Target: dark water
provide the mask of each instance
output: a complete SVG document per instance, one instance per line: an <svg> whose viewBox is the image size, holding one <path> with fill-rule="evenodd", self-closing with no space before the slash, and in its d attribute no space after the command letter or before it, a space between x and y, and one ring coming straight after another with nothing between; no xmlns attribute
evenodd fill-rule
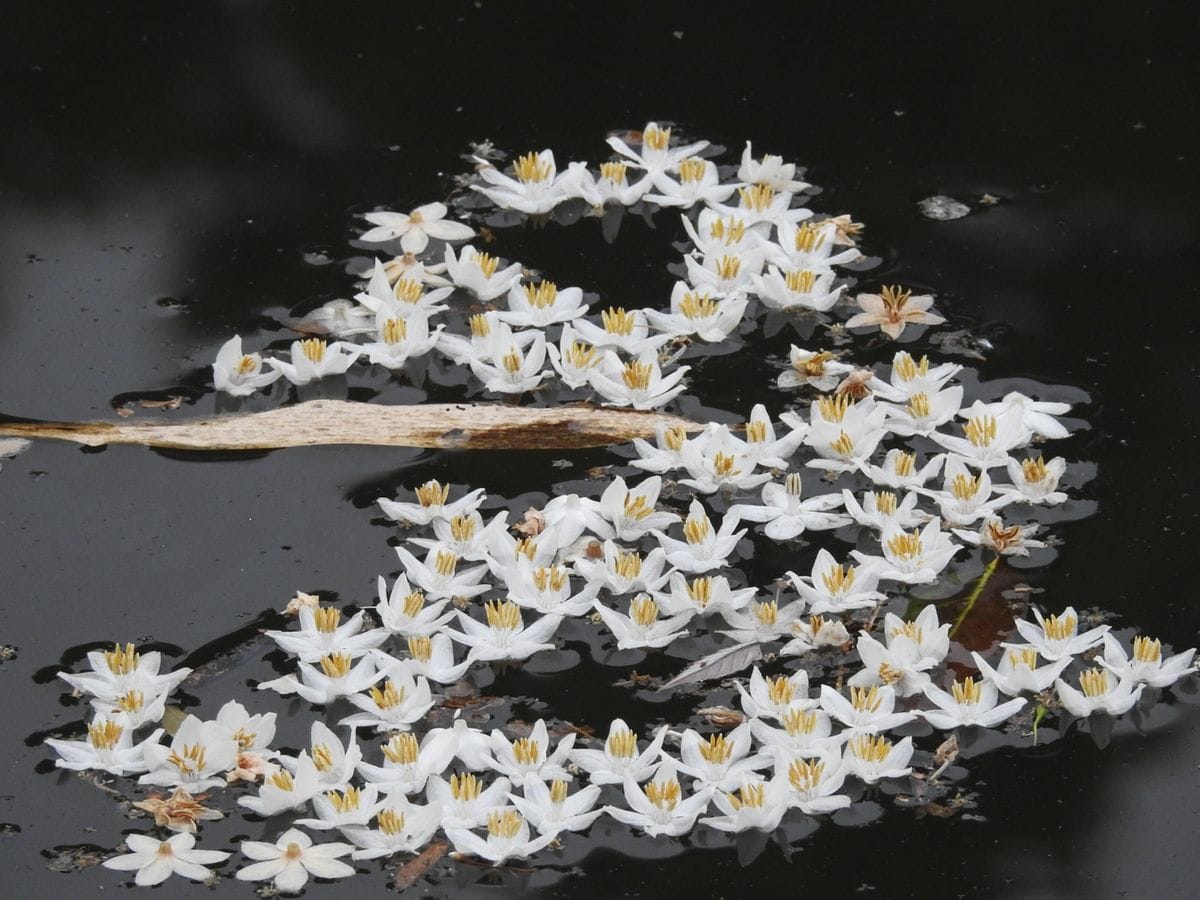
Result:
<svg viewBox="0 0 1200 900"><path fill-rule="evenodd" d="M111 419L114 397L192 385L197 403L173 414L138 409L137 418L212 411L203 369L230 333L253 334L268 316L347 294L344 260L361 211L382 204L402 209L446 194L468 141L489 138L511 151L552 145L560 159L597 159L605 133L656 118L683 123L691 134L797 158L824 190L815 205L868 222L867 251L884 259L871 277L935 290L941 308L995 344L980 377L1028 377L1087 390L1092 430L1073 441L1071 455L1099 465L1083 496L1099 501L1099 514L1064 527L1058 560L1031 576L1056 605L1099 606L1181 648L1197 643L1200 620L1190 569L1196 538L1196 290L1191 259L1198 235L1194 20L1131 7L1072 14L1028 7L995 15L932 5L910 15L865 7L746 13L727 22L689 7L671 15L611 5L580 15L549 9L515 23L511 7L488 3L308 12L233 2L203 10L54 7L6 27L2 94L8 127L0 159L0 412L14 416ZM42 675L69 649L119 637L174 645L184 656L253 623L299 588L366 605L389 551L370 502L381 492L439 475L513 498L562 476L542 459L341 447L287 451L252 459L202 462L127 447L86 454L68 445L40 444L0 472L0 641L18 649L0 668L5 726L0 742L0 864L24 897L93 896L122 882L117 872L50 872L43 850L70 845L114 846L130 827L110 797L81 779L46 772L39 734L83 717ZM823 826L786 858L773 846L744 869L731 849L644 860L647 845L614 828L613 847L564 863L549 895L777 896L801 890L836 896L1184 896L1193 892L1200 825L1200 716L1182 693L1136 728L1123 722L1103 752L1078 733L1035 752L1004 750L970 761L980 820L921 818L894 808L866 828ZM661 294L669 239L634 223L609 247L587 222L568 230L504 234L504 252L619 300L633 283ZM613 691L558 686L549 702L558 716L603 724L621 709ZM194 691L202 713L270 670L259 647ZM922 219L915 202L937 192L971 203L987 192L1001 200L950 223ZM741 385L705 380L714 406L744 411L762 378ZM378 874L313 893L383 895L385 879ZM168 896L200 896L203 888L173 880ZM225 838L251 827L236 818L212 833ZM579 453L576 472L609 458ZM516 675L512 693L536 693Z"/></svg>

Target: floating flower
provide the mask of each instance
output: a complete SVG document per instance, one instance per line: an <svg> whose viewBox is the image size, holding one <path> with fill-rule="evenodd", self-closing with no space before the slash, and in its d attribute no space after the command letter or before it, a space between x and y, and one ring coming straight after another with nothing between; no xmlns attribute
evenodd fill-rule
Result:
<svg viewBox="0 0 1200 900"><path fill-rule="evenodd" d="M250 881L273 880L275 888L281 893L294 894L302 891L310 874L316 877L333 879L347 877L355 873L354 868L338 859L353 852L354 846L344 843L314 844L309 836L293 828L282 833L274 844L256 841L243 841L241 845L242 854L256 862L236 872L237 880Z"/></svg>
<svg viewBox="0 0 1200 900"><path fill-rule="evenodd" d="M474 236L474 230L465 224L446 219L447 207L438 201L420 206L408 214L385 211L367 213L363 217L374 226L359 237L366 242L381 242L400 238L402 250L406 253L419 254L425 250L430 237L448 242L466 240Z"/></svg>
<svg viewBox="0 0 1200 900"><path fill-rule="evenodd" d="M934 300L928 295L912 295L911 291L895 286L884 286L880 294L860 293L855 299L863 311L850 318L846 323L847 328L870 327L877 326L892 339L898 339L908 324L924 324L933 325L945 323L946 319L928 311Z"/></svg>
<svg viewBox="0 0 1200 900"><path fill-rule="evenodd" d="M136 870L135 884L139 886L153 886L161 883L175 873L194 881L206 882L212 874L207 867L223 862L232 854L227 852L199 850L194 849L195 837L189 833L181 833L160 841L145 835L131 834L124 838L130 853L104 860L102 864L106 868L122 871Z"/></svg>
<svg viewBox="0 0 1200 900"><path fill-rule="evenodd" d="M236 397L248 396L270 385L282 375L278 370L262 372L263 360L259 353L243 354L241 337L236 335L220 347L213 365L214 388Z"/></svg>

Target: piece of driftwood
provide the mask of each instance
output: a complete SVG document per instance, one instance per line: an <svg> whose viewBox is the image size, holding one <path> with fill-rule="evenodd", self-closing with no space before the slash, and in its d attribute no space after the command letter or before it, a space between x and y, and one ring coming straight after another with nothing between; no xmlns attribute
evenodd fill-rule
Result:
<svg viewBox="0 0 1200 900"><path fill-rule="evenodd" d="M90 446L129 444L188 450L263 450L289 447L344 444L395 446L438 449L532 449L565 450L604 446L654 436L658 426L680 426L691 433L703 429L703 425L682 417L655 412L576 405L547 408L529 408L497 404L427 404L391 406L331 400L316 400L273 410L178 422L92 422L88 423L0 422L0 436L34 439L59 439Z"/></svg>

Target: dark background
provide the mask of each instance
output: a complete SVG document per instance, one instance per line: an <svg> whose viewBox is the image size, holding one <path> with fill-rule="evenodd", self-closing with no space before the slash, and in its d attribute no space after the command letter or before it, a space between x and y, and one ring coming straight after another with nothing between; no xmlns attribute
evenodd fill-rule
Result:
<svg viewBox="0 0 1200 900"><path fill-rule="evenodd" d="M261 314L347 294L343 267L313 263L345 255L360 212L381 204L401 210L446 194L469 141L488 138L510 152L552 146L561 160L601 158L606 133L664 119L739 151L742 140L806 165L822 211L849 211L868 224L866 249L885 260L877 277L935 290L940 303L997 345L982 373L1082 386L1093 398L1082 454L1098 463L1099 514L1062 530L1066 545L1041 582L1060 605L1100 606L1180 647L1196 644L1200 621L1191 575L1197 532L1195 461L1197 166L1195 14L1124 4L1039 5L865 4L730 7L468 3L296 6L232 2L224 4L54 4L9 11L0 40L0 99L7 128L0 144L0 414L52 418L109 418L118 395L205 383L203 369L230 333L254 334ZM6 464L0 478L0 641L18 649L1 667L0 865L24 897L95 896L123 880L116 872L48 872L42 851L67 844L113 845L130 823L83 781L33 772L46 755L37 733L81 716L34 676L69 648L112 637L152 638L192 651L305 588L368 602L384 545L357 502L365 484L404 481L409 466L473 465L488 488L530 489L544 473L534 465L525 480L492 462L366 448L289 451L254 460L200 463L122 447L95 454L47 443ZM600 850L548 891L565 895L775 896L810 890L833 896L1184 896L1194 893L1200 788L1200 718L1188 703L1160 704L1142 736L1125 726L1103 752L1080 734L1037 753L1000 752L972 764L984 821L919 819L896 809L865 829L822 827L788 863L773 847L746 869L726 850L648 862ZM630 232L610 248L586 228L513 238L505 247L523 260L544 251L571 280L615 297L662 287L661 250ZM950 223L922 219L915 202L937 192L974 205L970 216ZM212 410L211 394L175 416ZM171 897L201 893L173 879ZM355 892L383 884L360 876Z"/></svg>

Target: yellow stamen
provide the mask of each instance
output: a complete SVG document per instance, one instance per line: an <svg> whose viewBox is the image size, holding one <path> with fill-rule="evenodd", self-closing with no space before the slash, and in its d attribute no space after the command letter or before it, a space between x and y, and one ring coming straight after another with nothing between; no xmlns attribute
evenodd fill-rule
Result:
<svg viewBox="0 0 1200 900"><path fill-rule="evenodd" d="M248 750L255 745L257 738L256 732L247 732L244 728L240 728L234 733L233 738L238 742L240 750Z"/></svg>
<svg viewBox="0 0 1200 900"><path fill-rule="evenodd" d="M455 800L468 802L478 799L483 789L483 782L471 773L452 774L449 781L452 796Z"/></svg>
<svg viewBox="0 0 1200 900"><path fill-rule="evenodd" d="M623 308L618 307L605 310L601 313L603 327L607 333L625 336L631 335L636 322L634 312L628 312Z"/></svg>
<svg viewBox="0 0 1200 900"><path fill-rule="evenodd" d="M475 536L477 525L477 520L470 516L458 516L451 519L450 524L451 534L455 541L466 542L471 540Z"/></svg>
<svg viewBox="0 0 1200 900"><path fill-rule="evenodd" d="M458 556L450 551L439 549L435 555L435 569L438 575L449 578L455 574L458 561Z"/></svg>
<svg viewBox="0 0 1200 900"><path fill-rule="evenodd" d="M287 770L281 769L271 775L269 780L272 785L282 791L291 792L294 790L295 786L294 780L291 774Z"/></svg>
<svg viewBox="0 0 1200 900"><path fill-rule="evenodd" d="M747 187L739 188L738 192L741 200L741 206L760 213L770 208L775 196L774 189L766 185L754 185Z"/></svg>
<svg viewBox="0 0 1200 900"><path fill-rule="evenodd" d="M740 258L736 256L727 255L721 257L716 264L716 273L721 280L730 280L735 279L738 275L740 270L741 262Z"/></svg>
<svg viewBox="0 0 1200 900"><path fill-rule="evenodd" d="M427 662L431 659L432 649L432 642L429 636L414 635L407 638L407 647L412 658L418 661Z"/></svg>
<svg viewBox="0 0 1200 900"><path fill-rule="evenodd" d="M699 516L690 517L685 521L683 529L684 535L688 543L694 545L700 545L707 541L712 533L711 524L708 518L703 513Z"/></svg>
<svg viewBox="0 0 1200 900"><path fill-rule="evenodd" d="M876 510L883 515L891 516L895 514L897 507L897 497L895 493L888 491L873 492L873 495L875 500Z"/></svg>
<svg viewBox="0 0 1200 900"><path fill-rule="evenodd" d="M516 541L516 551L517 557L523 556L532 561L536 554L537 546L532 537L526 537Z"/></svg>
<svg viewBox="0 0 1200 900"><path fill-rule="evenodd" d="M911 290L902 289L900 286L884 286L881 292L881 299L888 308L889 312L896 313L900 311L907 303L911 295Z"/></svg>
<svg viewBox="0 0 1200 900"><path fill-rule="evenodd" d="M1161 641L1143 636L1135 636L1132 643L1133 657L1136 661L1146 663L1157 663L1161 661Z"/></svg>
<svg viewBox="0 0 1200 900"><path fill-rule="evenodd" d="M501 362L505 370L510 374L515 374L519 372L523 363L522 357L517 347L513 344L502 358Z"/></svg>
<svg viewBox="0 0 1200 900"><path fill-rule="evenodd" d="M856 567L849 565L844 566L836 564L822 575L822 581L828 593L832 596L836 597L850 591L855 579Z"/></svg>
<svg viewBox="0 0 1200 900"><path fill-rule="evenodd" d="M805 793L819 786L822 779L825 766L824 761L816 760L810 761L796 758L789 766L788 775L792 787L798 792Z"/></svg>
<svg viewBox="0 0 1200 900"><path fill-rule="evenodd" d="M1036 650L1032 649L1009 649L1008 656L1010 662L1013 667L1023 665L1032 670L1037 667L1038 654Z"/></svg>
<svg viewBox="0 0 1200 900"><path fill-rule="evenodd" d="M884 762L890 753L893 745L887 739L880 735L860 735L849 742L848 747L851 753L863 761L879 764Z"/></svg>
<svg viewBox="0 0 1200 900"><path fill-rule="evenodd" d="M837 439L831 443L830 448L839 455L847 458L853 455L854 447L853 441L845 431L840 431Z"/></svg>
<svg viewBox="0 0 1200 900"><path fill-rule="evenodd" d="M416 763L419 753L419 745L415 736L409 732L405 732L393 736L387 744L382 745L382 750L386 759L397 765L411 765Z"/></svg>
<svg viewBox="0 0 1200 900"><path fill-rule="evenodd" d="M989 414L970 418L964 426L965 436L972 445L978 447L988 447L997 436L997 423L995 418Z"/></svg>
<svg viewBox="0 0 1200 900"><path fill-rule="evenodd" d="M490 255L486 253L478 253L475 258L476 263L486 278L490 278L494 275L498 268L499 262L499 258Z"/></svg>
<svg viewBox="0 0 1200 900"><path fill-rule="evenodd" d="M297 860L301 858L303 852L301 846L296 842L289 842L284 853L286 860Z"/></svg>
<svg viewBox="0 0 1200 900"><path fill-rule="evenodd" d="M557 779L550 785L550 800L552 804L560 805L567 799L568 793L568 786L566 781Z"/></svg>
<svg viewBox="0 0 1200 900"><path fill-rule="evenodd" d="M543 309L554 306L557 298L557 285L553 282L543 281L536 285L528 284L522 287L529 304L534 308Z"/></svg>
<svg viewBox="0 0 1200 900"><path fill-rule="evenodd" d="M299 342L302 353L308 359L315 364L319 363L323 360L327 346L325 341L317 338L311 338Z"/></svg>
<svg viewBox="0 0 1200 900"><path fill-rule="evenodd" d="M642 561L640 554L635 551L620 551L617 555L614 566L615 575L623 579L628 580L636 578L640 573Z"/></svg>
<svg viewBox="0 0 1200 900"><path fill-rule="evenodd" d="M397 812L391 809L386 809L381 811L377 814L376 819L379 829L386 834L391 835L396 835L403 831L405 823L405 817L403 813Z"/></svg>
<svg viewBox="0 0 1200 900"><path fill-rule="evenodd" d="M404 341L407 337L407 324L406 320L397 318L390 318L385 321L382 331L382 335L383 341L389 344L395 344Z"/></svg>
<svg viewBox="0 0 1200 900"><path fill-rule="evenodd" d="M690 320L707 319L716 315L719 308L719 302L706 296L691 292L686 292L682 298L679 307L682 314Z"/></svg>
<svg viewBox="0 0 1200 900"><path fill-rule="evenodd" d="M644 132L642 136L642 143L645 148L656 151L663 151L668 148L671 134L671 128L665 128L651 127Z"/></svg>
<svg viewBox="0 0 1200 900"><path fill-rule="evenodd" d="M352 659L348 654L340 653L334 653L321 658L319 663L324 674L332 679L345 677L350 672L352 665Z"/></svg>
<svg viewBox="0 0 1200 900"><path fill-rule="evenodd" d="M310 751L316 769L323 772L331 770L336 762L333 753L327 745L323 744L313 744Z"/></svg>
<svg viewBox="0 0 1200 900"><path fill-rule="evenodd" d="M375 686L370 687L370 696L378 708L382 710L395 708L403 702L405 695L405 690L402 686L398 687L393 680L388 679L382 690Z"/></svg>
<svg viewBox="0 0 1200 900"><path fill-rule="evenodd" d="M986 527L989 539L997 552L1002 552L1020 545L1023 540L1020 525L1005 526L998 520L987 522Z"/></svg>
<svg viewBox="0 0 1200 900"><path fill-rule="evenodd" d="M1075 617L1070 615L1059 616L1055 615L1043 619L1043 628L1045 636L1051 640L1059 641L1068 639L1076 635L1077 621Z"/></svg>
<svg viewBox="0 0 1200 900"><path fill-rule="evenodd" d="M974 498L979 491L981 482L980 476L972 477L963 473L955 474L951 487L951 492L957 499L966 501Z"/></svg>
<svg viewBox="0 0 1200 900"><path fill-rule="evenodd" d="M245 375L255 372L259 365L258 359L253 355L243 355L233 369L237 375Z"/></svg>
<svg viewBox="0 0 1200 900"><path fill-rule="evenodd" d="M141 691L135 690L131 690L116 699L116 706L123 711L129 713L139 712L144 707L144 695Z"/></svg>
<svg viewBox="0 0 1200 900"><path fill-rule="evenodd" d="M1079 676L1079 682L1083 693L1089 697L1098 697L1106 695L1109 691L1109 683L1103 670L1099 668L1093 668L1085 671Z"/></svg>
<svg viewBox="0 0 1200 900"><path fill-rule="evenodd" d="M732 744L727 741L724 734L711 735L707 740L699 743L699 752L704 759L711 764L720 764L728 761L732 753Z"/></svg>
<svg viewBox="0 0 1200 900"><path fill-rule="evenodd" d="M540 593L549 590L556 592L560 592L567 586L568 578L566 571L561 567L557 566L552 568L542 567L535 569L532 576L535 587Z"/></svg>
<svg viewBox="0 0 1200 900"><path fill-rule="evenodd" d="M922 356L919 362L914 361L913 357L906 352L902 352L897 355L893 364L893 372L904 382L911 381L919 376L927 376L929 369L929 361L927 356Z"/></svg>
<svg viewBox="0 0 1200 900"><path fill-rule="evenodd" d="M404 615L410 618L414 618L420 614L424 607L426 598L424 592L419 590L414 590L405 597L403 603L403 607Z"/></svg>
<svg viewBox="0 0 1200 900"><path fill-rule="evenodd" d="M635 757L637 752L637 741L636 736L630 729L621 729L611 732L606 742L606 750L611 757L625 759L631 759Z"/></svg>
<svg viewBox="0 0 1200 900"><path fill-rule="evenodd" d="M518 157L514 164L515 173L518 179L524 184L542 182L549 179L551 175L551 166L549 162L541 160L538 154L531 152Z"/></svg>
<svg viewBox="0 0 1200 900"><path fill-rule="evenodd" d="M743 807L762 808L765 803L765 786L762 782L755 784L744 784L737 794L727 792L726 796L735 811Z"/></svg>
<svg viewBox="0 0 1200 900"><path fill-rule="evenodd" d="M639 626L645 628L652 626L657 619L660 609L656 601L647 594L641 594L630 601L630 619Z"/></svg>
<svg viewBox="0 0 1200 900"><path fill-rule="evenodd" d="M649 803L658 808L665 811L673 811L680 800L681 792L680 786L677 780L673 779L669 781L653 782L647 785L645 789L645 795Z"/></svg>
<svg viewBox="0 0 1200 900"><path fill-rule="evenodd" d="M877 672L881 680L888 684L895 684L903 679L904 675L903 670L896 668L885 662L879 665Z"/></svg>
<svg viewBox="0 0 1200 900"><path fill-rule="evenodd" d="M494 810L488 814L488 831L491 836L511 840L517 836L524 821L520 814L514 810L510 809L504 811Z"/></svg>
<svg viewBox="0 0 1200 900"><path fill-rule="evenodd" d="M762 420L755 420L748 423L746 427L746 438L749 443L765 443L768 437L767 427L768 423Z"/></svg>
<svg viewBox="0 0 1200 900"><path fill-rule="evenodd" d="M174 764L183 776L196 775L205 768L206 760L206 748L201 743L192 745L185 745L178 751L172 751L167 758L167 762Z"/></svg>
<svg viewBox="0 0 1200 900"><path fill-rule="evenodd" d="M808 294L812 292L815 286L817 275L815 272L808 270L797 270L786 273L786 286L790 292L802 294Z"/></svg>
<svg viewBox="0 0 1200 900"><path fill-rule="evenodd" d="M328 634L336 631L340 621L341 614L340 610L330 607L318 607L313 613L315 627L319 632Z"/></svg>
<svg viewBox="0 0 1200 900"><path fill-rule="evenodd" d="M741 470L736 464L736 458L731 454L727 454L719 452L714 455L713 463L714 473L718 478L732 478L740 474Z"/></svg>
<svg viewBox="0 0 1200 900"><path fill-rule="evenodd" d="M913 475L915 471L916 459L916 453L902 452L897 453L894 459L894 470L897 475L901 477L909 477Z"/></svg>
<svg viewBox="0 0 1200 900"><path fill-rule="evenodd" d="M599 351L587 342L573 341L565 354L566 358L570 365L577 369L589 369L599 363L600 359Z"/></svg>
<svg viewBox="0 0 1200 900"><path fill-rule="evenodd" d="M843 422L847 411L855 405L854 399L847 394L828 396L819 397L817 403L817 410L822 419L828 422Z"/></svg>
<svg viewBox="0 0 1200 900"><path fill-rule="evenodd" d="M918 626L916 622L904 622L900 626L893 629L891 633L891 637L903 636L908 638L918 645L923 644L923 629Z"/></svg>
<svg viewBox="0 0 1200 900"><path fill-rule="evenodd" d="M114 650L105 652L104 657L107 666L114 675L128 675L137 670L140 660L140 656L132 643L127 643L123 649L118 645L114 645Z"/></svg>
<svg viewBox="0 0 1200 900"><path fill-rule="evenodd" d="M873 685L868 688L851 686L851 703L854 709L860 712L875 712L879 710L883 698L879 695L878 686Z"/></svg>
<svg viewBox="0 0 1200 900"><path fill-rule="evenodd" d="M795 497L799 497L802 492L802 479L800 473L792 472L787 475L785 479L785 490L788 495Z"/></svg>
<svg viewBox="0 0 1200 900"><path fill-rule="evenodd" d="M337 813L347 813L358 809L360 805L360 788L350 787L343 792L333 791L326 792L326 796Z"/></svg>
<svg viewBox="0 0 1200 900"><path fill-rule="evenodd" d="M416 498L421 506L427 508L444 505L448 499L449 485L441 485L437 480L432 480L415 489Z"/></svg>
<svg viewBox="0 0 1200 900"><path fill-rule="evenodd" d="M484 314L476 314L469 317L468 320L472 334L476 338L484 338L490 336L490 324Z"/></svg>
<svg viewBox="0 0 1200 900"><path fill-rule="evenodd" d="M822 247L826 239L825 229L807 223L798 227L795 234L794 245L796 250L801 252L810 253Z"/></svg>
<svg viewBox="0 0 1200 900"><path fill-rule="evenodd" d="M707 169L707 164L705 160L694 157L682 160L679 164L679 174L681 183L695 183L701 181Z"/></svg>
<svg viewBox="0 0 1200 900"><path fill-rule="evenodd" d="M600 165L600 171L602 179L608 179L619 185L626 183L626 179L627 167L625 163L617 162L605 162Z"/></svg>
<svg viewBox="0 0 1200 900"><path fill-rule="evenodd" d="M778 607L777 601L771 600L766 602L758 603L757 602L752 605L752 610L759 623L765 627L771 627L775 626L777 621Z"/></svg>
<svg viewBox="0 0 1200 900"><path fill-rule="evenodd" d="M722 241L728 246L736 245L744 239L746 227L744 220L730 216L727 220L717 219L713 221L710 227L710 238Z"/></svg>
<svg viewBox="0 0 1200 900"><path fill-rule="evenodd" d="M901 532L891 538L886 545L892 556L908 561L917 560L923 552L923 545L918 532L909 533Z"/></svg>
<svg viewBox="0 0 1200 900"><path fill-rule="evenodd" d="M924 393L917 393L910 398L907 404L907 409L911 417L918 420L928 418L931 414L931 408L928 396Z"/></svg>
<svg viewBox="0 0 1200 900"><path fill-rule="evenodd" d="M685 428L681 425L676 425L666 429L663 433L663 443L671 451L678 452L682 449L687 439L687 433Z"/></svg>
<svg viewBox="0 0 1200 900"><path fill-rule="evenodd" d="M519 607L514 603L507 600L502 602L493 600L485 603L485 611L489 627L495 630L502 630L515 631L521 627L522 621Z"/></svg>
<svg viewBox="0 0 1200 900"><path fill-rule="evenodd" d="M712 586L713 582L711 577L696 577L691 582L686 584L686 590L689 597L699 608L703 609L707 607L712 597Z"/></svg>
<svg viewBox="0 0 1200 900"><path fill-rule="evenodd" d="M513 742L513 752L516 762L523 766L532 766L540 763L542 756L542 749L540 744L530 738L519 738Z"/></svg>
<svg viewBox="0 0 1200 900"><path fill-rule="evenodd" d="M93 724L88 727L88 741L96 750L110 750L115 748L124 731L123 727L114 721L109 720L98 724Z"/></svg>
<svg viewBox="0 0 1200 900"><path fill-rule="evenodd" d="M972 677L968 676L963 680L954 682L951 692L955 702L961 705L974 705L979 703L982 696L981 684L976 682Z"/></svg>
<svg viewBox="0 0 1200 900"><path fill-rule="evenodd" d="M789 706L795 696L795 687L786 676L780 676L776 678L767 680L767 692L769 700L777 706Z"/></svg>
<svg viewBox="0 0 1200 900"><path fill-rule="evenodd" d="M817 715L815 710L802 710L788 709L781 720L787 733L793 738L803 735L811 734L815 728L817 721Z"/></svg>
<svg viewBox="0 0 1200 900"><path fill-rule="evenodd" d="M1038 483L1047 477L1048 473L1046 465L1042 456L1040 456L1035 460L1027 459L1022 462L1022 468L1024 476L1027 482L1034 483Z"/></svg>
<svg viewBox="0 0 1200 900"><path fill-rule="evenodd" d="M628 518L638 521L643 520L654 512L654 507L648 503L645 496L627 493L623 505L624 515Z"/></svg>
<svg viewBox="0 0 1200 900"><path fill-rule="evenodd" d="M423 286L420 282L402 278L396 282L393 288L393 292L396 299L400 301L415 304L421 300L423 295Z"/></svg>

